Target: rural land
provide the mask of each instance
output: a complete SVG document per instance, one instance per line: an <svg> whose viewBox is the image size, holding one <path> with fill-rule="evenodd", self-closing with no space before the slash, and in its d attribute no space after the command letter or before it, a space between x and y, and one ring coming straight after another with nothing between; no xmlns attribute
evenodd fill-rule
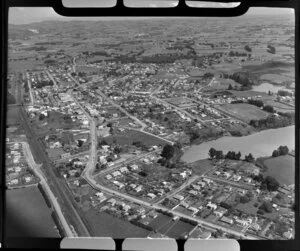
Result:
<svg viewBox="0 0 300 251"><path fill-rule="evenodd" d="M294 16L249 16L242 17L226 18L162 18L120 21L45 21L19 25L9 24L8 37L8 84L6 142L7 222L17 218L35 231L25 232L31 237L110 236L114 238L138 237L159 238L163 237L209 239L227 238L257 240L287 240L295 238L295 90ZM8 229L8 236L23 237L23 232L16 231L12 224Z"/></svg>

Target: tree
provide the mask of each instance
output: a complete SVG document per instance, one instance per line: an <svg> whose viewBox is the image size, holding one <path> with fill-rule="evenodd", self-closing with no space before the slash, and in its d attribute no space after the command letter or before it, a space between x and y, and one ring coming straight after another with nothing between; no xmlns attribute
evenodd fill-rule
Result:
<svg viewBox="0 0 300 251"><path fill-rule="evenodd" d="M245 157L245 161L250 162L254 162L255 159L254 158L250 152L248 156L247 154Z"/></svg>
<svg viewBox="0 0 300 251"><path fill-rule="evenodd" d="M279 183L275 178L271 176L267 176L262 182L262 184L261 188L266 189L270 191L276 191L279 187L280 184Z"/></svg>
<svg viewBox="0 0 300 251"><path fill-rule="evenodd" d="M209 156L212 160L216 155L216 149L212 148L210 148L209 152Z"/></svg>
<svg viewBox="0 0 300 251"><path fill-rule="evenodd" d="M232 90L233 88L231 84L229 84L228 89L228 90Z"/></svg>
<svg viewBox="0 0 300 251"><path fill-rule="evenodd" d="M252 52L252 50L249 45L247 45L243 48L248 52Z"/></svg>
<svg viewBox="0 0 300 251"><path fill-rule="evenodd" d="M263 107L263 111L264 110L270 113L274 113L275 111L273 106L267 105Z"/></svg>
<svg viewBox="0 0 300 251"><path fill-rule="evenodd" d="M278 150L274 150L272 154L272 157L278 157L279 155L279 151Z"/></svg>
<svg viewBox="0 0 300 251"><path fill-rule="evenodd" d="M236 156L236 160L240 160L241 156L241 153L240 150Z"/></svg>
<svg viewBox="0 0 300 251"><path fill-rule="evenodd" d="M272 211L272 204L270 202L266 201L265 200L259 208L260 209L268 213L271 213Z"/></svg>
<svg viewBox="0 0 300 251"><path fill-rule="evenodd" d="M39 119L40 121L44 119L45 117L45 115L41 113L39 116Z"/></svg>
<svg viewBox="0 0 300 251"><path fill-rule="evenodd" d="M175 150L173 146L169 144L166 144L163 149L161 155L163 157L167 159L168 160L172 158L174 156Z"/></svg>
<svg viewBox="0 0 300 251"><path fill-rule="evenodd" d="M289 148L286 146L279 146L278 151L279 151L279 155L285 155L289 153Z"/></svg>
<svg viewBox="0 0 300 251"><path fill-rule="evenodd" d="M224 158L223 151L216 151L216 159L220 159Z"/></svg>

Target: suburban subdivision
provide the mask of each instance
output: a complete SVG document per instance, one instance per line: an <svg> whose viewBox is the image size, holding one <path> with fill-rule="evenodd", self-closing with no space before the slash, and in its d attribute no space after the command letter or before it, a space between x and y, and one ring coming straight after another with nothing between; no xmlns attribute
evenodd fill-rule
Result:
<svg viewBox="0 0 300 251"><path fill-rule="evenodd" d="M217 18L159 18L134 20L84 21L56 20L22 24L9 24L8 88L6 142L7 221L20 220L31 229L40 229L31 236L31 231L25 232L31 237L95 236L119 238L134 237L162 238L160 237L210 239L225 238L259 240L287 240L295 237L295 102L294 15L267 15L257 16L248 14L244 16L225 19ZM7 229L8 237L23 237L24 232L11 229L8 223Z"/></svg>

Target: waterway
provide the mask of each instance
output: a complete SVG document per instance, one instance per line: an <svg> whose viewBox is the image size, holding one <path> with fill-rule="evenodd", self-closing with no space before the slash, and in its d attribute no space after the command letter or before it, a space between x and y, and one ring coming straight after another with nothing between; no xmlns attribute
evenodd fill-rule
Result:
<svg viewBox="0 0 300 251"><path fill-rule="evenodd" d="M281 145L287 145L290 150L295 150L295 126L289 126L281 128L265 130L254 134L242 137L232 137L228 136L220 138L216 140L210 141L197 145L193 145L185 151L181 159L189 163L199 160L208 158L208 153L211 146L217 150L222 150L225 154L229 151L240 151L243 157L247 154L251 153L255 158L267 156L271 156L272 152L276 149Z"/></svg>
<svg viewBox="0 0 300 251"><path fill-rule="evenodd" d="M279 89L280 90L290 91L289 92L292 90L287 89L283 86L280 86L274 85L266 82L259 85L253 86L252 85L252 90L254 91L268 93L270 90L273 93L277 93Z"/></svg>

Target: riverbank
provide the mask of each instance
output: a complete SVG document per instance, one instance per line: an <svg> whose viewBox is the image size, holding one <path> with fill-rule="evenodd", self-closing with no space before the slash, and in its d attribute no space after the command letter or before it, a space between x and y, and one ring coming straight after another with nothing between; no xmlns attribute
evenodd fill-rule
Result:
<svg viewBox="0 0 300 251"><path fill-rule="evenodd" d="M209 149L212 147L216 149L221 150L225 153L229 151L239 151L242 153L242 157L247 154L251 153L256 158L264 156L270 156L273 150L278 148L281 145L287 145L291 151L292 150L295 149L295 125L274 129L270 129L257 132L247 136L237 137L227 136L219 138L215 140L207 141L201 144L197 145L193 145L189 147L184 149L185 150L181 160L190 163L199 160L203 159L207 159Z"/></svg>

